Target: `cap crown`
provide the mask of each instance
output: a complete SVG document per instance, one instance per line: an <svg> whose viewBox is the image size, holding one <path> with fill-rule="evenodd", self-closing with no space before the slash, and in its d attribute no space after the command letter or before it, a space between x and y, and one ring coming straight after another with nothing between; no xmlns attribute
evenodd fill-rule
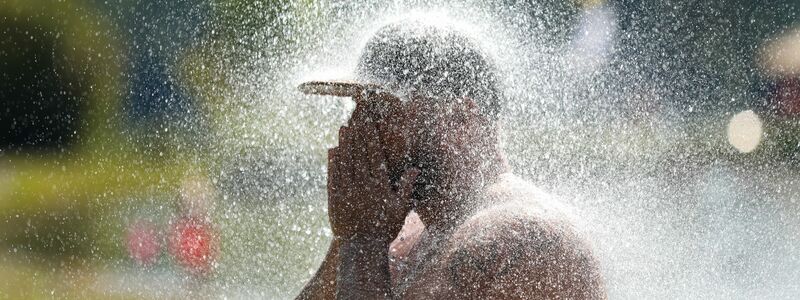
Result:
<svg viewBox="0 0 800 300"><path fill-rule="evenodd" d="M498 79L497 69L494 62L485 50L481 48L477 40L449 26L427 24L420 21L406 21L387 25L379 29L368 41L359 60L356 73L360 80L379 84L402 94L412 91L425 96L443 99L455 99L468 97L476 101L482 112L488 116L496 117L501 96Z"/></svg>

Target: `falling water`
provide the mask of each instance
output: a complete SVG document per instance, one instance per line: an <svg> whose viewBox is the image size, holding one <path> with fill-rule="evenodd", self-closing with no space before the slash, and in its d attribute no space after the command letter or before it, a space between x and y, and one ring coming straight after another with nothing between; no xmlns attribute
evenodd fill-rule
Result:
<svg viewBox="0 0 800 300"><path fill-rule="evenodd" d="M763 94L757 86L765 80L758 64L759 42L775 39L799 20L800 5L789 3L772 7L746 3L691 3L572 1L465 1L457 4L444 1L360 1L329 1L221 2L206 8L217 16L197 25L204 29L179 49L167 72L187 98L195 99L191 114L170 120L162 131L176 130L189 136L170 142L200 185L211 186L209 210L220 239L219 259L214 263L214 275L197 279L160 264L142 269L126 258L105 264L93 287L105 295L131 294L152 298L191 294L213 297L250 298L289 298L298 293L320 264L332 236L327 221L325 185L326 149L335 146L337 128L345 123L354 106L349 99L302 95L295 87L306 79L348 78L366 40L382 24L410 17L458 25L479 37L497 57L504 74L507 100L503 113L503 143L515 173L554 194L577 211L582 226L598 254L611 299L787 299L800 297L800 178L797 148L784 140L798 120L775 118L762 102ZM163 205L172 195L161 191L177 184L156 182L108 219L128 219L136 215L164 221L173 208ZM136 144L147 140L136 133L125 136ZM735 36L738 30L749 30L750 34Z"/></svg>
<svg viewBox="0 0 800 300"><path fill-rule="evenodd" d="M635 28L642 19L666 16L631 16L621 21L613 4L577 5L549 2L503 6L478 2L456 5L421 3L361 3L329 3L298 7L289 17L302 16L314 21L282 33L295 49L277 54L270 52L282 44L256 34L243 42L249 49L240 52L229 45L222 51L237 57L224 71L231 88L222 98L233 110L221 131L213 156L222 169L244 165L244 173L226 183L233 195L223 215L229 247L221 285L231 292L263 290L269 295L293 296L318 266L330 236L325 219L324 176L324 150L335 145L335 129L345 121L353 105L346 99L299 95L294 86L306 79L348 78L367 36L382 24L401 18L418 18L458 24L480 36L499 58L508 82L504 142L516 172L576 207L601 259L611 298L790 298L798 294L798 256L797 171L766 156L740 154L726 139L726 127L736 111L746 107L757 96L733 83L751 80L753 64L737 56L709 57L712 47L724 47L726 30L719 32L695 29L691 19L682 17L669 32L659 33L660 19L652 31ZM723 7L676 7L676 12L693 12L707 18ZM687 35L673 50L651 35ZM691 64L710 59L725 60L727 69L701 69ZM259 207L258 213L236 209L240 206ZM758 147L769 148L768 140ZM221 171L221 179L231 175Z"/></svg>

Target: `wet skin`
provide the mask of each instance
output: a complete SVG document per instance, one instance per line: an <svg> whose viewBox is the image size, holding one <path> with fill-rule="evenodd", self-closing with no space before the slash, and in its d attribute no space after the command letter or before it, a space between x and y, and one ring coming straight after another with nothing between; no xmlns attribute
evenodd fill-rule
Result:
<svg viewBox="0 0 800 300"><path fill-rule="evenodd" d="M469 99L446 101L416 97L404 102L388 94L373 94L356 98L357 106L347 125L339 130L339 146L329 151L328 195L329 215L334 238L323 265L297 298L306 299L370 299L391 298L414 299L440 299L456 297L460 299L605 299L605 291L597 262L585 240L577 233L565 208L526 182L510 174L497 143L497 125L480 114L475 102Z"/></svg>

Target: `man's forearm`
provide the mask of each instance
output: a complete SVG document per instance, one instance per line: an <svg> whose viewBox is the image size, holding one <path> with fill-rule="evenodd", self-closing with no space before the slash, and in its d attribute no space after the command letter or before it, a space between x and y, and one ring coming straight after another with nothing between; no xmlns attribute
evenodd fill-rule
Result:
<svg viewBox="0 0 800 300"><path fill-rule="evenodd" d="M320 267L313 278L308 282L296 299L300 300L313 299L319 299L332 300L336 298L336 274L339 261L339 247L340 243L334 238L331 242L327 254Z"/></svg>
<svg viewBox="0 0 800 300"><path fill-rule="evenodd" d="M339 255L340 261L337 276L336 295L337 299L389 299L393 298L390 281L388 250L389 242L372 240L349 240L342 241L339 247Z"/></svg>

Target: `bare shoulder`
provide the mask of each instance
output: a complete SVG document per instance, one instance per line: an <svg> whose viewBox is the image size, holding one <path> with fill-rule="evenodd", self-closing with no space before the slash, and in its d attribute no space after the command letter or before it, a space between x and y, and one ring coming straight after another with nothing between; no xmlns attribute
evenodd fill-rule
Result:
<svg viewBox="0 0 800 300"><path fill-rule="evenodd" d="M445 261L450 283L456 294L480 295L484 298L526 298L549 299L556 298L579 299L601 299L606 297L597 261L588 243L575 227L573 215L567 207L532 185L518 178L504 178L501 182L488 188L488 202L500 204L486 206L479 210L455 230L445 249Z"/></svg>

